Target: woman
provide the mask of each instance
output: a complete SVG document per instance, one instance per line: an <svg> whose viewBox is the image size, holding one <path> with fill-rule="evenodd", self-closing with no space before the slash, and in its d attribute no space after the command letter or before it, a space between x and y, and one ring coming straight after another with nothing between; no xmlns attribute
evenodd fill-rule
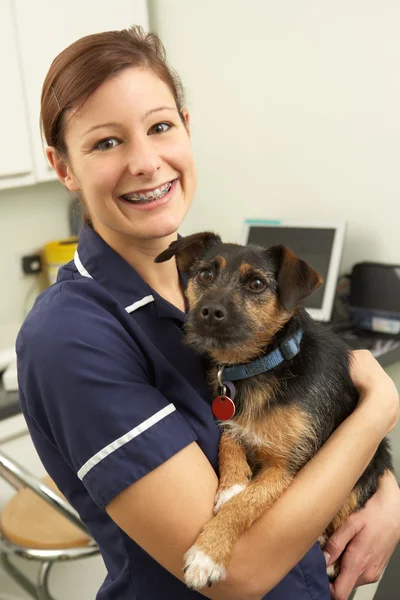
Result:
<svg viewBox="0 0 400 600"><path fill-rule="evenodd" d="M62 184L80 196L84 206L86 224L82 229L75 259L59 271L58 282L40 296L19 333L17 345L21 403L31 434L45 468L80 515L100 547L108 573L97 599L190 600L202 595L183 585L182 558L212 514L217 483L218 427L212 415L202 359L182 344L186 305L184 294L186 281L173 260L157 265L153 259L175 239L196 187L196 172L189 139L189 115L184 106L179 80L166 64L163 49L157 37L134 29L92 35L75 42L55 59L44 82L42 97L42 127L48 144L47 155ZM288 492L244 536L236 548L226 581L201 593L216 600L293 599L330 598L324 557L315 540L338 510L382 439L395 425L398 417L398 396L393 384L368 353L356 353L352 375L360 394L360 405L298 476ZM383 568L400 535L399 489L389 474L364 512L366 537L355 559L348 561L354 579L354 564L369 553L372 537L379 538L372 561L365 562L365 569ZM394 527L376 535L375 523L382 524L389 514ZM344 548L339 536L331 544L332 556ZM349 592L338 589L332 592L343 599ZM357 563L357 579L363 575Z"/></svg>

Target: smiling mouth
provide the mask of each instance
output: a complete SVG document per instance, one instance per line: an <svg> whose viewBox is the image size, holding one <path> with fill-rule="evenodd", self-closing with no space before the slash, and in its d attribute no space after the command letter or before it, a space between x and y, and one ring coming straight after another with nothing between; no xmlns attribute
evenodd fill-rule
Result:
<svg viewBox="0 0 400 600"><path fill-rule="evenodd" d="M172 180L150 191L140 191L142 192L121 195L122 199L132 204L147 204L153 202L160 199L166 195L170 191L172 184L174 180Z"/></svg>

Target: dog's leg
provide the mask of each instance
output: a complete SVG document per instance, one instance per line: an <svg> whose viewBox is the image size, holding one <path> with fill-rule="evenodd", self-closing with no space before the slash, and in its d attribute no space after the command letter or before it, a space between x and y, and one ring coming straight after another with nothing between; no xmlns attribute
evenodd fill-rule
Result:
<svg viewBox="0 0 400 600"><path fill-rule="evenodd" d="M273 465L258 474L243 491L226 502L218 513L205 527L194 544L185 555L185 582L190 587L198 589L218 581L226 577L226 569L230 561L233 549L239 538L265 510L271 507L276 500L292 482L293 477L289 475L282 465Z"/></svg>
<svg viewBox="0 0 400 600"><path fill-rule="evenodd" d="M224 432L221 436L219 447L219 485L215 500L215 506L214 511L216 514L227 501L244 490L247 486L251 477L252 473L251 469L247 461L245 449L242 443L234 438L230 433Z"/></svg>

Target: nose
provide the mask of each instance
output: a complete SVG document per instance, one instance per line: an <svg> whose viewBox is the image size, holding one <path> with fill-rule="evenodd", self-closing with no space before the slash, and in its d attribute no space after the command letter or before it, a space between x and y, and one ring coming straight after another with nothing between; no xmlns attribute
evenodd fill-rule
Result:
<svg viewBox="0 0 400 600"><path fill-rule="evenodd" d="M201 308L200 314L202 321L209 325L216 325L224 322L227 316L227 310L222 304L218 303L212 303L210 302Z"/></svg>
<svg viewBox="0 0 400 600"><path fill-rule="evenodd" d="M143 177L150 178L154 177L157 171L161 166L161 158L158 153L152 138L154 136L144 136L144 138L135 141L135 143L130 151L130 155L128 165L128 169L130 174L136 177Z"/></svg>

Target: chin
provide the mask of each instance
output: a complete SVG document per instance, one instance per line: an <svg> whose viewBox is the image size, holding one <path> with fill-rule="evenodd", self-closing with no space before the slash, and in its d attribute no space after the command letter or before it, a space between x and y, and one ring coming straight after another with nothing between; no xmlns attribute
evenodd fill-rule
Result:
<svg viewBox="0 0 400 600"><path fill-rule="evenodd" d="M177 233L183 221L187 211L183 214L177 215L178 214L169 215L165 215L165 218L161 217L158 221L154 228L151 228L151 233L149 230L149 236L159 238L164 237L168 237L172 235Z"/></svg>

